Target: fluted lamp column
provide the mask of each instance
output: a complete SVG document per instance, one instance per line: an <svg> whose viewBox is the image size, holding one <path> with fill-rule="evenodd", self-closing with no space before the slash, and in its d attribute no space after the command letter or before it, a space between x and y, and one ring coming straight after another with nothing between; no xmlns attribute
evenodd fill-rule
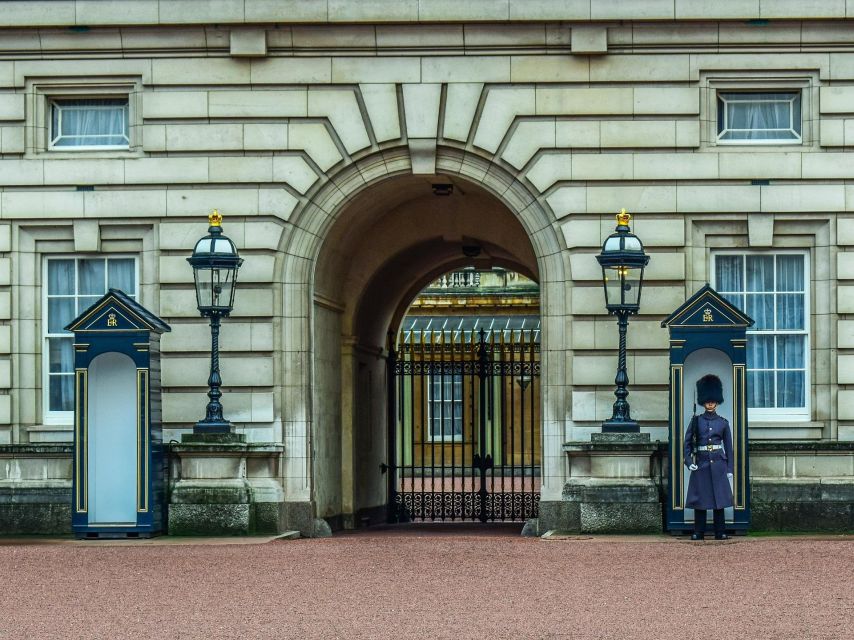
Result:
<svg viewBox="0 0 854 640"><path fill-rule="evenodd" d="M603 282L608 313L616 316L618 321L619 341L618 369L615 381L616 389L614 393L616 400L613 406L612 417L601 424L603 433L636 433L640 431L639 424L631 418L630 407L627 397L629 380L626 367L626 340L629 316L638 313L643 283L643 272L650 259L645 253L640 239L631 232L629 225L632 216L623 208L617 216L617 225L614 233L609 236L603 244L601 252L596 258L602 269Z"/></svg>
<svg viewBox="0 0 854 640"><path fill-rule="evenodd" d="M220 389L222 382L219 369L219 338L221 319L227 317L233 309L238 270L243 262L233 242L223 234L221 214L215 209L209 216L208 234L196 243L192 256L187 259L193 269L197 304L200 316L210 318L211 338L211 362L208 382L209 390L205 417L194 425L193 432L197 434L232 433L233 425L223 417L223 408L220 400L222 393Z"/></svg>

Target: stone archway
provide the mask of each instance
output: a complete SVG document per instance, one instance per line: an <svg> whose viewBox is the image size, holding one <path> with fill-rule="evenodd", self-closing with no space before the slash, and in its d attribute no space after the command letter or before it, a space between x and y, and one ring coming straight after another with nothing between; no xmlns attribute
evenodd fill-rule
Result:
<svg viewBox="0 0 854 640"><path fill-rule="evenodd" d="M509 267L532 276L540 282L542 298L542 365L545 375L542 394L543 442L557 443L564 430L567 377L563 335L568 314L562 236L548 208L535 199L524 186L505 171L474 154L439 148L435 175L413 175L407 148L372 155L343 169L309 195L309 202L291 217L293 226L283 242L285 327L283 341L285 393L283 398L286 500L300 509L343 526L355 526L360 516L379 517L387 496L379 468L385 457L385 336L419 289L438 274L471 261L462 255L461 246L474 243L483 248L476 264ZM543 499L559 499L562 483L560 451L543 448ZM453 183L454 195L443 197L432 194L433 183Z"/></svg>

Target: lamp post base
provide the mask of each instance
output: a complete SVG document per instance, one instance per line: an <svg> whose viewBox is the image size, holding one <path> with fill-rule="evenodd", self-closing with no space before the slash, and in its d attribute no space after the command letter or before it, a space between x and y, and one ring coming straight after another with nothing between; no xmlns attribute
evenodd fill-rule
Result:
<svg viewBox="0 0 854 640"><path fill-rule="evenodd" d="M227 421L211 420L201 420L193 425L193 434L228 434L233 432L233 424Z"/></svg>
<svg viewBox="0 0 854 640"><path fill-rule="evenodd" d="M602 433L640 433L640 427L639 423L633 420L617 420L611 419L602 423Z"/></svg>

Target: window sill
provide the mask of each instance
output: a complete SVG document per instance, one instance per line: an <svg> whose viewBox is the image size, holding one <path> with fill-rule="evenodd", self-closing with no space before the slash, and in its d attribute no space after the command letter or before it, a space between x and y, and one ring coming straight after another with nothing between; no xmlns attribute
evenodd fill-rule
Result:
<svg viewBox="0 0 854 640"><path fill-rule="evenodd" d="M37 159L41 160L50 159L79 159L83 158L90 159L127 159L140 158L145 156L144 150L140 149L93 149L72 151L55 149L32 151L25 153L24 159Z"/></svg>
<svg viewBox="0 0 854 640"><path fill-rule="evenodd" d="M24 429L28 436L28 442L32 444L53 443L65 443L73 441L73 423L63 423L61 424L53 424L35 425L29 426Z"/></svg>

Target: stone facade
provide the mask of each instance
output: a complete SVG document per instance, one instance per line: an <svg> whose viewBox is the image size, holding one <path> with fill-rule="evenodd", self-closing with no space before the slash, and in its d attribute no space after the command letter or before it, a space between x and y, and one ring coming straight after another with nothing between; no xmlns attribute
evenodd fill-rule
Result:
<svg viewBox="0 0 854 640"><path fill-rule="evenodd" d="M443 272L466 265L459 246L472 239L486 247L480 266L506 266L537 277L542 292L543 430L543 500L560 513L568 471L564 442L585 440L610 413L617 332L605 310L595 255L621 206L636 214L633 227L651 255L641 312L628 330L632 410L653 440L667 440L668 337L659 321L712 277L711 254L723 249L804 251L809 263L809 416L752 420L752 439L791 444L781 461L753 466L754 479L796 486L807 463L815 485L854 484L854 213L854 158L847 150L854 136L854 4L843 2L532 0L301 0L236 2L39 0L4 3L0 35L0 513L15 513L25 488L60 497L69 480L57 467L72 437L71 423L46 415L45 259L52 256L132 256L137 260L139 300L173 326L162 342L164 440L177 440L202 413L210 339L195 309L191 271L184 260L205 230L205 214L216 206L225 216L224 228L245 257L234 314L222 327L224 410L249 443L271 443L284 449L274 465L278 527L313 531L316 518L351 527L362 514L382 512L386 482L377 470L385 458L384 338L419 289ZM752 88L801 92L801 143L790 145L722 145L717 143L717 92ZM128 96L128 149L76 151L50 147L50 104L55 98ZM457 188L448 199L431 195L432 182L452 182Z"/></svg>

